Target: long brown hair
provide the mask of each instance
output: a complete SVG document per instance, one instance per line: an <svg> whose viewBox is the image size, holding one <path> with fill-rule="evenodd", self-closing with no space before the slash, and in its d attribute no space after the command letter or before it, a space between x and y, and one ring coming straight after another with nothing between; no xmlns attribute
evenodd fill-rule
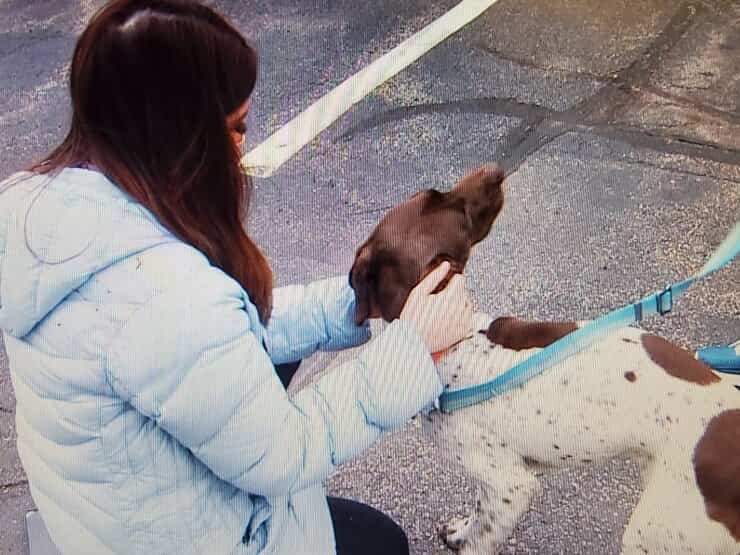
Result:
<svg viewBox="0 0 740 555"><path fill-rule="evenodd" d="M31 169L38 173L48 173L85 162L96 166L122 189L152 212L176 236L202 251L211 262L241 283L256 306L262 322L267 323L271 311L273 278L267 259L244 230L253 185L240 166L240 154L226 121L250 96L257 78L257 55L240 33L219 14L193 0L115 0L96 13L76 43L71 67L70 88L73 111L69 135L46 158Z"/></svg>

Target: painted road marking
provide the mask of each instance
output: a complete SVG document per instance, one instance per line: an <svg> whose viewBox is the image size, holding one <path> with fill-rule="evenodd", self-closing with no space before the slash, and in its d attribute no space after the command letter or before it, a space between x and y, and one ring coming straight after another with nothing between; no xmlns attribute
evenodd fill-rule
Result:
<svg viewBox="0 0 740 555"><path fill-rule="evenodd" d="M290 121L243 157L242 163L250 174L262 177L269 177L282 165L355 104L380 85L415 61L438 44L480 15L499 0L464 0L455 7L343 82Z"/></svg>

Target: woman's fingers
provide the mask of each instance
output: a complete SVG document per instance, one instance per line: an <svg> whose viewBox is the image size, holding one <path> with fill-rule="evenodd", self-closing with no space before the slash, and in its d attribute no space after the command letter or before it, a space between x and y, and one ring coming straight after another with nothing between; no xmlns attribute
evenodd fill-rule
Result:
<svg viewBox="0 0 740 555"><path fill-rule="evenodd" d="M451 279L446 288L439 294L443 294L447 299L453 309L455 308L455 304L461 303L465 300L466 294L466 290L464 277L460 274L455 274Z"/></svg>
<svg viewBox="0 0 740 555"><path fill-rule="evenodd" d="M453 275L446 287L437 294L430 294L448 274L450 267L449 262L444 262L436 268L412 290L399 317L414 325L431 352L445 349L466 336L470 331L472 324L472 306L468 296L464 277L460 274Z"/></svg>
<svg viewBox="0 0 740 555"><path fill-rule="evenodd" d="M454 322L453 326L457 329L457 333L461 335L458 339L460 339L469 333L472 323L473 308L469 296L465 281L461 276L455 276L460 278L452 285L454 294L450 301L450 311L453 316Z"/></svg>
<svg viewBox="0 0 740 555"><path fill-rule="evenodd" d="M444 261L428 274L416 287L419 289L420 293L427 294L431 293L444 278L447 274L450 268L450 264L448 261Z"/></svg>

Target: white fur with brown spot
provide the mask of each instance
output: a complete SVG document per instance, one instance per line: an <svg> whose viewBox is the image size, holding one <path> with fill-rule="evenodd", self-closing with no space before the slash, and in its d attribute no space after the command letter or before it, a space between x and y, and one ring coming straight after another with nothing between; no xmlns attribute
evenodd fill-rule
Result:
<svg viewBox="0 0 740 555"><path fill-rule="evenodd" d="M740 394L725 380L704 386L671 375L652 360L641 342L642 330L628 327L551 368L519 388L481 404L446 415L435 411L423 419L423 429L429 438L440 445L439 455L451 454L453 464L460 464L479 484L478 511L466 519L448 524L442 531L447 543L467 555L496 553L510 535L540 486L535 473L593 461L603 461L627 453L639 461L645 488L624 532L622 544L624 554L665 553L738 554L740 546L723 525L709 518L695 480L692 459L693 450L711 418L723 410L740 407ZM539 349L515 351L492 344L485 335L479 333L447 352L437 365L444 382L455 388L489 381ZM485 329L492 319L479 314L476 327Z"/></svg>

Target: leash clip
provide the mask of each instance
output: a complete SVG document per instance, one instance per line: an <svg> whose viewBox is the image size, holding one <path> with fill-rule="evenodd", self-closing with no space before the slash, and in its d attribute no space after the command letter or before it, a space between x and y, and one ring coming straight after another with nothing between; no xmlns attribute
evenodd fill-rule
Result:
<svg viewBox="0 0 740 555"><path fill-rule="evenodd" d="M672 286L670 285L657 295L656 300L657 311L661 316L666 314L672 311L673 305L673 297Z"/></svg>

